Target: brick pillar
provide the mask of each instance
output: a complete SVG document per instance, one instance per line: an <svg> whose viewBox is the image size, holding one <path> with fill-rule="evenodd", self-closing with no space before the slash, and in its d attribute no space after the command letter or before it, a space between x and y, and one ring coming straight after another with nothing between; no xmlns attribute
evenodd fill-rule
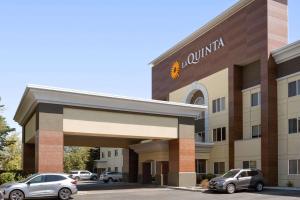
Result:
<svg viewBox="0 0 300 200"><path fill-rule="evenodd" d="M235 140L239 140L243 138L243 116L242 111L243 113L242 94L242 78L243 76L242 71L242 67L234 65L230 67L229 68L228 76L229 82L229 135L229 169L231 169L235 168L234 163L235 163L234 158L235 151L234 146Z"/></svg>
<svg viewBox="0 0 300 200"><path fill-rule="evenodd" d="M274 61L271 56L269 62L262 62L261 77L261 165L264 176L266 179L267 185L276 186L278 182L278 140L277 117L277 93L276 70L276 66Z"/></svg>
<svg viewBox="0 0 300 200"><path fill-rule="evenodd" d="M196 186L195 159L195 147L194 130L194 126L195 120L192 118L179 118L178 130L178 134L179 138L174 140L169 141L169 167L168 184L174 186Z"/></svg>
<svg viewBox="0 0 300 200"><path fill-rule="evenodd" d="M36 144L35 153L35 166L37 172L63 172L64 141L63 138L63 107L59 105L47 104L39 104L37 108L37 131L35 143Z"/></svg>

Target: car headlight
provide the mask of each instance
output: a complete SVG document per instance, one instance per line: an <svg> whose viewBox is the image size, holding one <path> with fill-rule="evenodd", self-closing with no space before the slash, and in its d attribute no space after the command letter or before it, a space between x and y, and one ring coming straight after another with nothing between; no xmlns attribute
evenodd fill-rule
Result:
<svg viewBox="0 0 300 200"><path fill-rule="evenodd" d="M223 180L221 180L217 182L218 185L222 185L225 181Z"/></svg>

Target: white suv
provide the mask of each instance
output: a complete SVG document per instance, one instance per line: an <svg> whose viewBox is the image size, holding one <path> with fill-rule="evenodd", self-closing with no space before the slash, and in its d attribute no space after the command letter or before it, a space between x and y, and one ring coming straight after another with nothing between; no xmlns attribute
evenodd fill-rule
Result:
<svg viewBox="0 0 300 200"><path fill-rule="evenodd" d="M72 170L70 173L73 179L78 180L76 181L83 180L97 180L97 174L92 173L86 170Z"/></svg>
<svg viewBox="0 0 300 200"><path fill-rule="evenodd" d="M103 172L105 173L101 174L99 180L105 182L105 183L110 182L114 182L123 180L122 179L122 173L118 172Z"/></svg>

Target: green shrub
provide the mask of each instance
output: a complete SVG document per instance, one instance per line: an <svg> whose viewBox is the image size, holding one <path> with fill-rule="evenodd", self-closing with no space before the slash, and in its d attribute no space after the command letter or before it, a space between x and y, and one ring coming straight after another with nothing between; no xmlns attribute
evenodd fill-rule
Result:
<svg viewBox="0 0 300 200"><path fill-rule="evenodd" d="M216 177L214 174L206 174L203 176L203 180L204 179L210 180Z"/></svg>
<svg viewBox="0 0 300 200"><path fill-rule="evenodd" d="M287 187L294 187L294 185L292 181L288 181L287 183Z"/></svg>
<svg viewBox="0 0 300 200"><path fill-rule="evenodd" d="M0 176L0 185L8 182L13 182L15 179L15 173L7 172L3 172L5 173L1 173Z"/></svg>

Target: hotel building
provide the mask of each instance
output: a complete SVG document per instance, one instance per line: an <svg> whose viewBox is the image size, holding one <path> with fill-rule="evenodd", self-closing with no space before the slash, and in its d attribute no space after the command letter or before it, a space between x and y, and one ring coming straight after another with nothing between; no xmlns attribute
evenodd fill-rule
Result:
<svg viewBox="0 0 300 200"><path fill-rule="evenodd" d="M152 100L142 100L62 89L37 86L27 87L14 119L23 126L24 160L24 169L35 171L62 171L62 156L63 152L51 151L67 145L116 147L129 149L127 168L129 180L149 183L154 175L158 183L181 186L190 186L196 184L196 174L210 173L221 174L232 168L256 168L261 169L269 185L286 186L290 180L296 188L300 186L300 41L288 45L288 0L241 0L181 41L151 62L152 72ZM54 162L44 162L45 156ZM52 143L54 136L58 142Z"/></svg>

